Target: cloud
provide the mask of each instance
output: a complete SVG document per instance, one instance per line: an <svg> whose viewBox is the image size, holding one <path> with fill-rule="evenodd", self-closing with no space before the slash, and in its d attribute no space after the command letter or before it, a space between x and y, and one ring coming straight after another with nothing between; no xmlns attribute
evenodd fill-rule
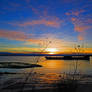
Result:
<svg viewBox="0 0 92 92"><path fill-rule="evenodd" d="M80 40L84 40L85 37L88 31L86 30L92 29L92 26L88 24L90 23L85 19L84 21L80 19L76 18L73 18L71 19L74 26L74 31L75 31L79 32L78 39ZM84 36L84 34L85 34L85 35Z"/></svg>
<svg viewBox="0 0 92 92"><path fill-rule="evenodd" d="M84 36L85 35L82 34L78 35L78 40L84 40Z"/></svg>
<svg viewBox="0 0 92 92"><path fill-rule="evenodd" d="M5 38L11 40L24 41L25 41L25 44L22 45L31 45L29 46L34 45L35 45L43 47L46 47L48 45L51 47L57 47L55 48L62 46L60 45L62 41L61 40L56 38L55 35L51 34L42 34L38 37L36 37L36 34L27 34L23 32L19 31L15 31L11 30L13 31L5 30L0 30L0 38ZM54 45L51 45L52 44Z"/></svg>
<svg viewBox="0 0 92 92"><path fill-rule="evenodd" d="M74 30L78 32L82 32L87 30L91 27L89 26L84 26L86 25L82 26L76 26L75 24Z"/></svg>
<svg viewBox="0 0 92 92"><path fill-rule="evenodd" d="M61 23L61 21L53 20L40 19L38 20L36 20L28 21L17 25L22 26L32 26L39 25L43 25L51 27L60 27Z"/></svg>
<svg viewBox="0 0 92 92"><path fill-rule="evenodd" d="M49 35L47 39L46 36L36 39L28 39L28 41L23 44L27 45L31 45L32 43L37 44L41 47L48 48L55 48L60 49L60 48L64 49L64 48L68 47L67 44L70 45L68 44L72 44L72 43L62 39L56 38L55 36L51 35Z"/></svg>
<svg viewBox="0 0 92 92"><path fill-rule="evenodd" d="M37 34L28 34L24 32L19 31L15 31L11 30L13 31L7 30L0 30L0 38L5 38L11 40L24 41L25 41L25 45L29 45L36 44L34 45L44 46L44 47L48 45L46 44L50 44L48 43L52 42L54 46L55 42L59 41L60 44L61 40L57 39L56 38L54 34L42 34L38 36L35 35ZM57 45L56 44L56 46L57 46Z"/></svg>
<svg viewBox="0 0 92 92"><path fill-rule="evenodd" d="M66 12L66 15L70 16L68 15L77 16L78 16L86 11L82 9L80 10L76 10L74 11L72 10L68 12Z"/></svg>
<svg viewBox="0 0 92 92"><path fill-rule="evenodd" d="M89 18L86 22L86 23L91 24L92 24L92 19Z"/></svg>
<svg viewBox="0 0 92 92"><path fill-rule="evenodd" d="M91 20L90 22L89 19L81 19L73 17L72 16L71 20L74 25L74 30L78 32L81 32L86 31L91 28L92 28L91 25L88 24L91 24Z"/></svg>
<svg viewBox="0 0 92 92"><path fill-rule="evenodd" d="M26 52L40 52L40 48L36 48L26 47L15 47L11 48L3 48L7 51L11 51L18 52L23 52L21 53Z"/></svg>
<svg viewBox="0 0 92 92"><path fill-rule="evenodd" d="M29 35L24 33L25 32L12 31L4 30L0 30L0 37L2 38L6 38L10 40L16 40L23 41L27 40L30 35L31 37L30 33Z"/></svg>
<svg viewBox="0 0 92 92"><path fill-rule="evenodd" d="M36 15L40 15L40 13L37 9L32 7L33 6L30 6L32 10Z"/></svg>
<svg viewBox="0 0 92 92"><path fill-rule="evenodd" d="M73 12L73 10L65 13L67 14L65 15L69 16L69 17L71 21L74 26L74 31L78 32L79 33L78 38L80 40L84 40L86 35L88 32L88 30L92 29L92 19L89 15L88 13L85 17L83 13L86 12L84 13L88 12L82 9L78 10L74 10ZM85 35L84 36L84 34L85 34Z"/></svg>

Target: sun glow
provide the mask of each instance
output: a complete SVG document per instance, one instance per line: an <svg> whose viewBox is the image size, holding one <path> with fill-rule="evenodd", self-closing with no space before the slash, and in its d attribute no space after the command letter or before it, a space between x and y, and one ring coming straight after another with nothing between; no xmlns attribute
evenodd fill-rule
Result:
<svg viewBox="0 0 92 92"><path fill-rule="evenodd" d="M58 50L55 48L47 48L46 51L50 53L48 54L55 54Z"/></svg>

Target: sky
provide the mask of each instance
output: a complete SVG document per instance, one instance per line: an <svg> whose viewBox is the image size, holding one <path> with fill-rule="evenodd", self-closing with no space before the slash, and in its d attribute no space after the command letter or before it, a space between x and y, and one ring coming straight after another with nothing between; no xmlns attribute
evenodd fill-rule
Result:
<svg viewBox="0 0 92 92"><path fill-rule="evenodd" d="M74 52L76 47L79 45L81 46L82 51L84 51L88 53L92 53L92 8L92 0L0 0L0 52L8 52L19 53L23 53L40 52L45 50L49 48L50 49L56 49L56 51L61 53L64 52Z"/></svg>

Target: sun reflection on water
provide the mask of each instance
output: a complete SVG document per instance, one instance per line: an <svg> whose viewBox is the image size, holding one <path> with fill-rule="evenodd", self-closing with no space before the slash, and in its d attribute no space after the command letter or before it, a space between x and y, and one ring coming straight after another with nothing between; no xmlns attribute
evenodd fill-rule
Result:
<svg viewBox="0 0 92 92"><path fill-rule="evenodd" d="M39 64L43 65L44 68L50 68L51 70L51 68L55 69L59 69L62 68L63 64L63 62L58 62L58 60L47 60L49 61L42 62ZM61 63L62 63L62 64L61 65Z"/></svg>

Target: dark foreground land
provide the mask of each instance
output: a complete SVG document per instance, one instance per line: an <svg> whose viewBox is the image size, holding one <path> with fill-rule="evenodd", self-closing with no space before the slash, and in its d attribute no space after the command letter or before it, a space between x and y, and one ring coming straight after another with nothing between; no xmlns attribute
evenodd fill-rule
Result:
<svg viewBox="0 0 92 92"><path fill-rule="evenodd" d="M0 92L70 92L68 91L73 92L92 92L92 76L89 76L83 75L80 80L73 79L69 79L61 80L59 82L48 84L43 84L38 81L39 82L34 83L30 81L27 82L23 81L17 81L20 79L11 79L5 82L3 85L0 83ZM7 77L8 72L6 75ZM33 79L35 80L34 76Z"/></svg>
<svg viewBox="0 0 92 92"><path fill-rule="evenodd" d="M41 89L35 90L37 89L32 90L28 89L20 90L16 88L18 87L13 88L1 89L0 92L92 92L92 84L82 84L78 85L78 87L74 89L70 88L72 89L67 88L63 88L59 89L58 88L48 89Z"/></svg>

